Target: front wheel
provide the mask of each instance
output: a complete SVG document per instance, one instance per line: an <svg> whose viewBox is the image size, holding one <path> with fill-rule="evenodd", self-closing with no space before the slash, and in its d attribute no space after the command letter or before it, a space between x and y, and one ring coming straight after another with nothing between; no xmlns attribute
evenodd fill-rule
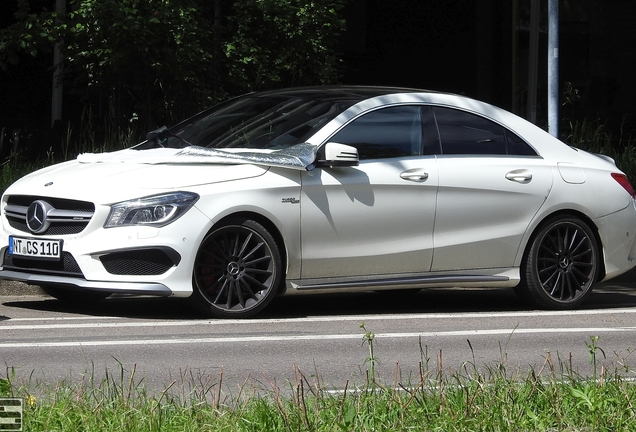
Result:
<svg viewBox="0 0 636 432"><path fill-rule="evenodd" d="M585 301L592 292L592 286L596 282L600 269L600 253L596 238L586 223L575 217L557 217L548 221L535 235L522 266L522 283L517 290L522 297L543 308L552 309L567 309L576 307Z"/></svg>
<svg viewBox="0 0 636 432"><path fill-rule="evenodd" d="M193 274L193 293L191 300L196 308L208 315L220 318L243 318L252 316L261 311L275 296L281 281L282 269L280 251L274 239L267 229L257 222L247 219L235 219L213 229L204 239L197 253L195 260Z"/></svg>

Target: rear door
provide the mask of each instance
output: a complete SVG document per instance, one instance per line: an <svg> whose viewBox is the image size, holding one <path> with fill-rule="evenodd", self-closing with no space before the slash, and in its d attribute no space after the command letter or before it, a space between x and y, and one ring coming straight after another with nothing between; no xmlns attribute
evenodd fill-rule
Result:
<svg viewBox="0 0 636 432"><path fill-rule="evenodd" d="M552 170L532 148L512 132L485 118L469 113L449 108L434 108L439 130L442 154L438 156L439 188L437 199L437 212L434 234L435 251L432 266L433 271L506 267L513 266L522 238L531 220L545 201L551 189L553 180Z"/></svg>

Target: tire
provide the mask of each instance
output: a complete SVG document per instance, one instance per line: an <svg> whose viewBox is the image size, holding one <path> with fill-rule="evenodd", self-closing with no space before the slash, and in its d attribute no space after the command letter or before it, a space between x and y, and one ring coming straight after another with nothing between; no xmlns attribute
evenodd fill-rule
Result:
<svg viewBox="0 0 636 432"><path fill-rule="evenodd" d="M68 303L75 304L92 303L100 301L108 297L112 293L100 291L80 290L69 289L45 285L39 287L47 294L61 301Z"/></svg>
<svg viewBox="0 0 636 432"><path fill-rule="evenodd" d="M233 219L214 229L205 237L196 255L193 272L193 294L190 299L193 306L208 316L220 318L245 318L253 316L265 308L277 293L282 277L281 255L277 243L267 229L257 222L247 219Z"/></svg>
<svg viewBox="0 0 636 432"><path fill-rule="evenodd" d="M587 224L578 218L561 216L550 219L541 227L533 238L522 264L522 282L515 290L521 298L541 308L560 310L575 308L584 302L591 294L593 285L598 278L601 258L596 237Z"/></svg>

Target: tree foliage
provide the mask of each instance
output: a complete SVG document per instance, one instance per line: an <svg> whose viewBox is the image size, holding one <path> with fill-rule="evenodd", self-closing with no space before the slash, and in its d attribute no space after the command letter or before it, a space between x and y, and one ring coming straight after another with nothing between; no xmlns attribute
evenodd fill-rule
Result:
<svg viewBox="0 0 636 432"><path fill-rule="evenodd" d="M233 8L233 12L228 18L228 27L230 36L224 46L224 50L229 62L228 73L234 85L241 88L257 89L275 84L293 85L326 84L336 82L337 57L333 48L344 23L339 14L343 2L325 1L283 0L251 1L235 1Z"/></svg>
<svg viewBox="0 0 636 432"><path fill-rule="evenodd" d="M335 48L339 34L345 28L340 13L345 0L68 0L66 14L60 17L54 12L55 1L49 0L49 9L31 10L29 0L18 0L14 23L0 32L0 66L3 70L19 67L22 56L50 55L56 42L61 42L64 60L62 77L65 93L75 102L76 114L89 107L92 115L120 125L136 117L147 127L173 122L229 95L263 88L332 83L336 81L338 60Z"/></svg>

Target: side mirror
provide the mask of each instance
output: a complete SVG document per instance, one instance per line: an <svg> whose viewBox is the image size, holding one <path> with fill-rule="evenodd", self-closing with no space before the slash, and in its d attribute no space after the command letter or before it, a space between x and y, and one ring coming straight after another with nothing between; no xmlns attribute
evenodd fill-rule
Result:
<svg viewBox="0 0 636 432"><path fill-rule="evenodd" d="M317 161L317 166L355 166L359 165L359 156L356 148L348 145L333 142L329 142L323 147L318 160ZM320 157L324 155L324 158Z"/></svg>

